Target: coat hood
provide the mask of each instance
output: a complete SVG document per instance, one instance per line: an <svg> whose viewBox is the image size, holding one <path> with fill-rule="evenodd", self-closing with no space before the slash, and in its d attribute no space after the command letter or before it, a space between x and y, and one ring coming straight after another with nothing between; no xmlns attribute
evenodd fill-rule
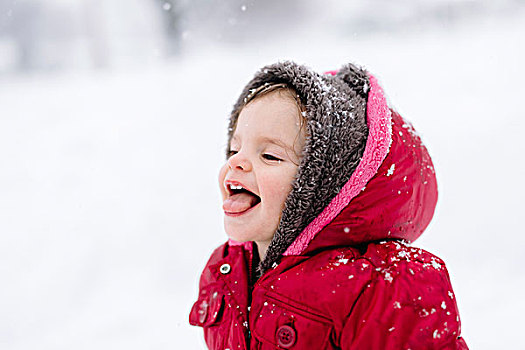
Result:
<svg viewBox="0 0 525 350"><path fill-rule="evenodd" d="M437 185L432 162L425 147L411 125L388 107L383 91L374 77L363 69L351 64L346 65L338 71L320 74L293 62L282 62L262 68L246 86L234 107L230 120L228 145L233 133L237 118L251 92L267 83L284 83L295 90L306 108L307 135L300 165L291 191L287 198L279 225L265 256L258 268L260 275L278 262L282 256L306 254L311 251L330 246L357 245L383 239L401 239L411 242L420 236L432 218L437 200Z"/></svg>

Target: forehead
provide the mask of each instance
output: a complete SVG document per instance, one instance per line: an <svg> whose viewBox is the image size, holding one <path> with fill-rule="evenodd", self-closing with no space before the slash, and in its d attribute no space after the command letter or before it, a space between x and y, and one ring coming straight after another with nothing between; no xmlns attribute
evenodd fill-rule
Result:
<svg viewBox="0 0 525 350"><path fill-rule="evenodd" d="M277 90L256 98L247 104L240 112L232 138L237 140L246 136L269 136L278 137L284 140L295 137L300 129L300 112L296 102L287 91Z"/></svg>

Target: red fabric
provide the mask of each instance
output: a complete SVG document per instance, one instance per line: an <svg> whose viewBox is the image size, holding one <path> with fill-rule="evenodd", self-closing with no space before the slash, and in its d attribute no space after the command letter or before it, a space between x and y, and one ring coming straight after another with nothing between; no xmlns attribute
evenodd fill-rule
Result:
<svg viewBox="0 0 525 350"><path fill-rule="evenodd" d="M392 143L390 151L376 174L368 183L363 191L329 224L318 233L300 255L284 256L276 267L268 271L251 287L249 282L252 249L246 245L231 246L227 243L215 250L201 276L199 297L191 311L189 323L203 327L208 348L214 349L468 349L460 334L459 315L447 270L442 260L424 250L408 246L402 241L414 241L431 221L437 199L437 189L433 166L427 151L414 131L396 112L392 113Z"/></svg>

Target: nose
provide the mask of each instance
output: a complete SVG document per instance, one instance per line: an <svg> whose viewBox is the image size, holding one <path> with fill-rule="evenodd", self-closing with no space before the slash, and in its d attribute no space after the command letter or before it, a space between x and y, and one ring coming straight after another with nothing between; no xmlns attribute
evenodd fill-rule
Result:
<svg viewBox="0 0 525 350"><path fill-rule="evenodd" d="M245 155L240 152L239 152L229 157L227 162L229 167L233 170L238 169L244 171L250 171L252 170L252 166L250 161L249 160Z"/></svg>

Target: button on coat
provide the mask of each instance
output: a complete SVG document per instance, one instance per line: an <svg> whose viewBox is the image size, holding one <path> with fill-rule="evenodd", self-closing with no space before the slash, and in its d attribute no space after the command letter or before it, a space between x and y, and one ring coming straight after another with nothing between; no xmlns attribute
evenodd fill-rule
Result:
<svg viewBox="0 0 525 350"><path fill-rule="evenodd" d="M222 274L226 274L230 273L231 269L231 266L230 265L226 263L226 264L221 265L220 270L220 271Z"/></svg>
<svg viewBox="0 0 525 350"><path fill-rule="evenodd" d="M277 338L277 344L282 348L288 349L289 348L295 343L296 332L293 328L287 325L283 325L278 328L276 336Z"/></svg>

